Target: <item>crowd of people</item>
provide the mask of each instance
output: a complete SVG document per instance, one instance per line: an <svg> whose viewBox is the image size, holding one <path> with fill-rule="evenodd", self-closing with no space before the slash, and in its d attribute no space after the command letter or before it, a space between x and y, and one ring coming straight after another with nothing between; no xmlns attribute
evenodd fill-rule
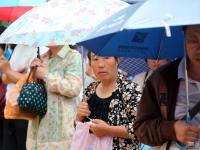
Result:
<svg viewBox="0 0 200 150"><path fill-rule="evenodd" d="M83 81L82 60L81 55L70 45L49 46L41 49L41 58L36 58L37 50L29 46L21 45L17 45L14 49L9 61L4 54L5 45L0 45L0 69L1 73L0 88L0 150L70 150L72 139L75 132L77 122L91 122L90 129L88 132L98 137L109 136L113 138L112 150L136 150L140 149L145 150L144 144L151 146L150 148L161 149L181 149L185 147L189 149L199 149L200 143L199 131L200 117L199 108L194 116L186 114L187 106L187 97L189 97L189 110L192 110L200 101L200 25L191 25L184 28L187 55L182 58L170 61L158 57L155 61L149 58L145 59L150 69L149 71L135 76L133 80L128 80L126 75L118 71L119 58L115 57L111 57L99 56L92 52L88 52L88 60L87 75L93 79L90 82L84 90L83 94L80 99L80 93ZM3 111L10 94L15 85L21 78L26 76L35 67L34 77L43 81L46 89L47 97L47 112L43 118L37 117L31 120L13 119L4 118ZM187 96L186 89L189 89Z"/></svg>

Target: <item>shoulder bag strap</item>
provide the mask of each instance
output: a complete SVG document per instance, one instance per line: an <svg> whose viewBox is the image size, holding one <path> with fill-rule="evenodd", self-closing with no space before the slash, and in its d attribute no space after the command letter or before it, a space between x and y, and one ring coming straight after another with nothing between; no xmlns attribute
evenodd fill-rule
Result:
<svg viewBox="0 0 200 150"><path fill-rule="evenodd" d="M190 117L192 120L193 116L194 118L195 116L200 110L200 102L198 102L193 108L189 110ZM186 114L183 118L183 120L186 119Z"/></svg>
<svg viewBox="0 0 200 150"><path fill-rule="evenodd" d="M145 74L143 83L143 87L142 88L144 89L146 82L149 72L148 70Z"/></svg>

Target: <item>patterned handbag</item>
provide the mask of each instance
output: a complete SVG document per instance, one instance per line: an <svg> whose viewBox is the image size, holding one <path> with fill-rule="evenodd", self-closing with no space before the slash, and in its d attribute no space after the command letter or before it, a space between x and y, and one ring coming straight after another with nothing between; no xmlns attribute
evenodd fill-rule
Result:
<svg viewBox="0 0 200 150"><path fill-rule="evenodd" d="M37 114L41 119L45 114L47 110L47 95L46 90L44 85L36 82L31 82L27 81L23 86L20 92L19 96L17 100L20 107L21 108L26 111Z"/></svg>
<svg viewBox="0 0 200 150"><path fill-rule="evenodd" d="M25 84L23 85L19 95L17 99L19 107L24 110L29 112L37 114L41 119L46 113L47 109L47 94L46 89L44 85L42 80L39 80L29 81L30 76L32 76L34 75L33 71L34 72L36 68L35 68L31 70L29 74ZM39 57L39 51L38 53L38 59Z"/></svg>

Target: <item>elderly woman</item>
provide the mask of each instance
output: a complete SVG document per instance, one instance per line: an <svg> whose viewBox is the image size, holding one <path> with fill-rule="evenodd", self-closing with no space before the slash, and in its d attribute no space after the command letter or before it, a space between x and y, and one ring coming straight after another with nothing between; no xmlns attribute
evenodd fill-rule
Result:
<svg viewBox="0 0 200 150"><path fill-rule="evenodd" d="M114 57L101 57L91 53L89 60L90 60L90 64L98 81L90 84L85 91L84 96L84 101L78 105L77 114L76 120L83 122L90 118L92 119L92 124L90 129L93 134L97 136L113 136L113 150L134 150L138 149L139 142L136 137L133 129L133 125L136 118L136 108L140 99L141 95L140 89L138 85L132 81L128 81L122 74L118 73L117 69L118 65L118 59Z"/></svg>
<svg viewBox="0 0 200 150"><path fill-rule="evenodd" d="M38 66L35 74L37 78L45 81L47 92L48 99L47 100L47 112L40 122L40 123L36 120L31 121L28 128L27 145L27 150L69 150L72 138L74 133L74 129L73 125L77 106L76 102L82 85L82 76L81 59L81 55L77 51L72 49L68 46L49 46L49 51L42 56L42 60L36 59L32 61L31 67Z"/></svg>

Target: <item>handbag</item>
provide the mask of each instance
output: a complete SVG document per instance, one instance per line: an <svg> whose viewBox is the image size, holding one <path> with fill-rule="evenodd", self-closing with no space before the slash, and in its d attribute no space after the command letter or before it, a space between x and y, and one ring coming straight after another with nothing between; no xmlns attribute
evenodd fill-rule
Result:
<svg viewBox="0 0 200 150"><path fill-rule="evenodd" d="M42 80L37 79L33 81L30 81L29 79L32 74L33 79L34 77L34 73L37 68L35 66L30 72L26 81L22 87L21 91L20 92L19 96L17 99L18 104L21 109L25 111L37 114L40 118L40 119L43 118L47 111L47 94L46 89ZM39 53L39 47L38 49L38 53L37 57L40 58Z"/></svg>
<svg viewBox="0 0 200 150"><path fill-rule="evenodd" d="M36 118L36 114L30 113L22 110L17 103L17 98L23 85L26 81L27 80L27 76L23 77L15 84L15 85L11 91L9 95L7 100L6 101L4 112L4 117L7 119L17 119L30 120L34 120L32 119ZM30 80L32 80L31 78Z"/></svg>
<svg viewBox="0 0 200 150"><path fill-rule="evenodd" d="M81 123L83 122L77 122L76 124L76 128L75 132L73 136L70 150L112 150L113 140L113 138L109 136L98 137L93 134L89 133L90 123L92 122Z"/></svg>

